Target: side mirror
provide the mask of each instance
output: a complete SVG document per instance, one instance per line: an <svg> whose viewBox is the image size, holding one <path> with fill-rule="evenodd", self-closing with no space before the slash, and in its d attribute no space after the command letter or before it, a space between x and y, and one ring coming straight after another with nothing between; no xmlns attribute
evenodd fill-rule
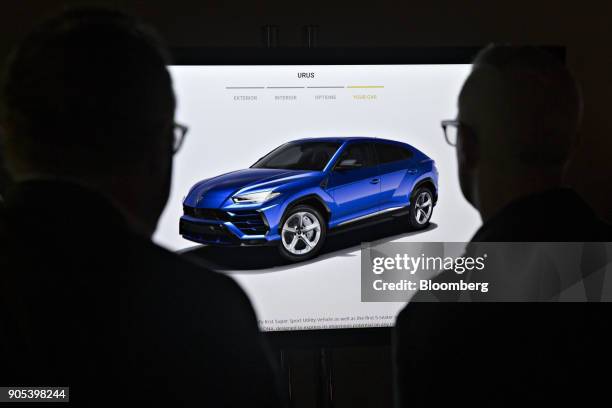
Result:
<svg viewBox="0 0 612 408"><path fill-rule="evenodd" d="M359 162L355 159L345 159L336 165L335 170L348 170L360 168L362 167L362 163Z"/></svg>

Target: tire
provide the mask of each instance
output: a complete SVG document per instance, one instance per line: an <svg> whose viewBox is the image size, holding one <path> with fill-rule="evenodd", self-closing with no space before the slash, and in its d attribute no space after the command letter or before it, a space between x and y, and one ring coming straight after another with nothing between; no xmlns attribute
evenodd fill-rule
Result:
<svg viewBox="0 0 612 408"><path fill-rule="evenodd" d="M431 217L433 213L434 203L433 193L428 187L420 187L412 194L411 198L409 214L409 220L410 226L414 229L421 229L425 228L429 225Z"/></svg>
<svg viewBox="0 0 612 408"><path fill-rule="evenodd" d="M298 262L313 258L319 253L324 243L327 231L325 219L318 210L308 205L298 205L288 209L282 219L279 232L281 236L281 240L278 246L280 254L283 258L292 262Z"/></svg>

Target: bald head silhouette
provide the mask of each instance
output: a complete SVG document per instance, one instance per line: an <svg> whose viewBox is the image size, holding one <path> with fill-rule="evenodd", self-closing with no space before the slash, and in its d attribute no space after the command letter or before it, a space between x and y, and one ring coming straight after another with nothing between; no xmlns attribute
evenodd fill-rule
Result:
<svg viewBox="0 0 612 408"><path fill-rule="evenodd" d="M6 164L15 182L35 178L56 178L74 181L88 186L105 195L121 209L134 228L146 235L151 235L168 198L172 166L172 151L175 102L170 75L166 67L168 63L167 52L151 29L133 17L112 10L93 8L79 8L69 10L47 21L28 35L11 56L2 90L2 101L4 106L5 150Z"/></svg>
<svg viewBox="0 0 612 408"><path fill-rule="evenodd" d="M510 201L525 195L562 186L564 171L576 145L581 117L582 104L577 84L568 70L558 58L541 49L533 47L489 46L479 53L473 64L473 68L460 93L458 104L459 131L457 145L460 183L464 196L480 212L484 221Z"/></svg>

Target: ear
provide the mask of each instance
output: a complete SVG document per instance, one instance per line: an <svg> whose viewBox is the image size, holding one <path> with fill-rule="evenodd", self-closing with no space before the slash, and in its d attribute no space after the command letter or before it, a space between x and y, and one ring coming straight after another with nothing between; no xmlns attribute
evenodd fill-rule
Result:
<svg viewBox="0 0 612 408"><path fill-rule="evenodd" d="M0 176L2 176L2 169L9 169L9 160L10 156L8 152L9 148L10 130L10 125L6 122L2 122L0 125Z"/></svg>
<svg viewBox="0 0 612 408"><path fill-rule="evenodd" d="M480 158L480 147L476 133L468 126L461 126L459 130L456 149L457 149L457 155L459 163L464 170L472 170L478 166Z"/></svg>
<svg viewBox="0 0 612 408"><path fill-rule="evenodd" d="M6 136L7 138L6 132L6 125L4 122L0 122L0 152L2 152L2 148L6 143Z"/></svg>

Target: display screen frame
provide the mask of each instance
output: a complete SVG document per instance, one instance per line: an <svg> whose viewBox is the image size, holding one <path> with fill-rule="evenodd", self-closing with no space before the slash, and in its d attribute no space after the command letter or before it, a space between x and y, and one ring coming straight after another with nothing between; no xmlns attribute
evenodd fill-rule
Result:
<svg viewBox="0 0 612 408"><path fill-rule="evenodd" d="M181 47L171 48L171 65L186 66L205 66L326 65L421 65L470 64L484 45L474 46L401 47L361 47L341 48L331 47L309 48L293 48L275 47L271 48L243 47ZM390 345L392 336L392 327L376 327L374 328L355 328L279 331L266 331L261 333L268 340L273 349L278 351L288 348L313 348ZM566 47L558 45L537 45L566 63Z"/></svg>

